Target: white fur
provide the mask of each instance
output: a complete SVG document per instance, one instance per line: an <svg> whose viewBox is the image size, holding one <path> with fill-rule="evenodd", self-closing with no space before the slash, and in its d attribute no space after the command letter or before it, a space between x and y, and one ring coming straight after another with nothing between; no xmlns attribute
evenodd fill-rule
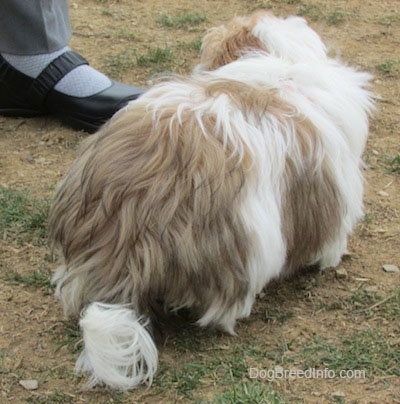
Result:
<svg viewBox="0 0 400 404"><path fill-rule="evenodd" d="M259 19L253 31L254 36L260 39L267 44L269 55L279 57L289 62L295 63L300 62L321 62L327 59L325 46L316 32L309 28L306 21L302 17L293 16L283 19L277 18L269 15Z"/></svg>
<svg viewBox="0 0 400 404"><path fill-rule="evenodd" d="M146 328L147 323L137 317L132 310L124 306L99 303L91 303L85 311L80 321L80 326L83 333L84 343L84 349L76 362L76 372L84 372L90 375L89 385L93 386L99 383L105 383L109 386L116 389L129 389L143 383L151 385L154 373L156 373L158 357L156 346Z"/></svg>

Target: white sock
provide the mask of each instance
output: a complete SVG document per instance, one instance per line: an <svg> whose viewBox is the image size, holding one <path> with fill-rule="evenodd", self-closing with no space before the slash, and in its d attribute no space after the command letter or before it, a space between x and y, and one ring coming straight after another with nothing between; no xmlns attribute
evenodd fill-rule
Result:
<svg viewBox="0 0 400 404"><path fill-rule="evenodd" d="M55 89L56 90L67 95L78 97L86 97L97 93L107 88L112 84L110 79L106 76L88 65L81 65L71 71L56 84ZM44 70L44 68L56 58L70 49L69 47L65 47L50 54L30 55L16 55L1 53L5 60L18 70L28 76L35 78Z"/></svg>

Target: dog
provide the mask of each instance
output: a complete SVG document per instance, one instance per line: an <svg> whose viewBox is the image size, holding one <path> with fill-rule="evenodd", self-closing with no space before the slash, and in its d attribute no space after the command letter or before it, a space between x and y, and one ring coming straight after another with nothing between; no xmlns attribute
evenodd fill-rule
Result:
<svg viewBox="0 0 400 404"><path fill-rule="evenodd" d="M348 236L363 213L362 155L368 135L368 120L374 109L374 98L370 88L371 76L330 57L320 38L301 17L279 18L265 12L258 12L248 17L237 17L227 24L210 30L203 38L199 64L189 76L171 75L160 80L137 100L120 110L95 134L84 142L75 161L56 190L49 217L49 245L62 259L53 279L66 316L79 317L85 347L77 360L76 371L89 374L89 385L104 384L112 388L123 390L151 383L157 369L158 355L152 332L160 313L189 309L201 327L215 327L233 335L236 321L250 315L255 298L270 280L292 275L308 265L318 265L322 268L337 266L345 250Z"/></svg>

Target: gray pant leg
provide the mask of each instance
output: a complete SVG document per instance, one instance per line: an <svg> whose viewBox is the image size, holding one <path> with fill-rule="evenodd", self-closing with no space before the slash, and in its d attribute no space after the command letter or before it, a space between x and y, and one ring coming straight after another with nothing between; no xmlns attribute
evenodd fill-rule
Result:
<svg viewBox="0 0 400 404"><path fill-rule="evenodd" d="M67 45L71 37L68 4L67 0L0 0L0 53L6 53L18 55L32 55L49 53L61 49Z"/></svg>

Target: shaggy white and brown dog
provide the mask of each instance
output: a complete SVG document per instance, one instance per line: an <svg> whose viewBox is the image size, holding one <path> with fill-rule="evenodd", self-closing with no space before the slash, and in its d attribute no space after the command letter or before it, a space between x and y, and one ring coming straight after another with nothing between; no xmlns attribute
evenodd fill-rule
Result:
<svg viewBox="0 0 400 404"><path fill-rule="evenodd" d="M170 77L159 82L140 98L120 111L93 137L88 138L56 193L50 215L50 236L52 247L61 253L63 260L54 277L56 290L67 315L79 316L85 344L77 363L77 370L90 373L90 384L104 383L114 388L124 389L151 382L157 367L157 350L151 334L151 322L156 321L160 307L169 311L187 308L197 317L199 326L214 326L233 334L236 320L249 315L256 296L271 279L290 274L310 264L318 264L323 268L337 265L346 247L347 237L362 214L363 185L361 159L368 133L368 115L374 106L368 88L370 76L330 58L319 36L299 17L282 19L260 12L248 18L237 18L227 25L213 29L204 38L200 63L190 77Z"/></svg>

